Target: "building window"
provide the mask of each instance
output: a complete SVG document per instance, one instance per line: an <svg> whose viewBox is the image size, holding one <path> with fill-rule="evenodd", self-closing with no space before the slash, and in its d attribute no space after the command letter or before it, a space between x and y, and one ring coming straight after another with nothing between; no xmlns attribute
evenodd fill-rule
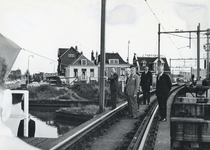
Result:
<svg viewBox="0 0 210 150"><path fill-rule="evenodd" d="M87 65L87 60L86 59L82 59L81 61L81 65Z"/></svg>
<svg viewBox="0 0 210 150"><path fill-rule="evenodd" d="M78 69L74 69L74 77L77 77L78 75Z"/></svg>
<svg viewBox="0 0 210 150"><path fill-rule="evenodd" d="M90 77L94 77L94 69L90 69Z"/></svg>
<svg viewBox="0 0 210 150"><path fill-rule="evenodd" d="M119 64L119 59L109 59L109 64Z"/></svg>
<svg viewBox="0 0 210 150"><path fill-rule="evenodd" d="M69 59L70 58L74 58L75 56L75 54L68 54Z"/></svg>

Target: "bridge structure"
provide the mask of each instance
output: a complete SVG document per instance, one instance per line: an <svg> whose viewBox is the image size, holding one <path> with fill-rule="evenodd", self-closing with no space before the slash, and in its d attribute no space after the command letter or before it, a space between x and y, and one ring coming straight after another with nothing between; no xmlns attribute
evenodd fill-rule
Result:
<svg viewBox="0 0 210 150"><path fill-rule="evenodd" d="M131 150L138 149L153 149L157 150L168 149L185 149L189 148L206 149L210 148L209 142L210 142L209 124L210 112L209 113L210 101L208 97L209 87L203 86L192 86L183 84L181 85L174 84L170 95L168 99L167 108L167 122L158 122L158 107L154 89L151 92L151 105L140 105L139 110L139 115L138 119L131 119L126 115L127 109L127 102L120 102L115 110L107 110L73 129L62 136L55 138L23 137L22 140L35 147L48 150L63 149L81 150L112 149L124 150L125 149ZM195 129L195 132L190 132L189 129Z"/></svg>

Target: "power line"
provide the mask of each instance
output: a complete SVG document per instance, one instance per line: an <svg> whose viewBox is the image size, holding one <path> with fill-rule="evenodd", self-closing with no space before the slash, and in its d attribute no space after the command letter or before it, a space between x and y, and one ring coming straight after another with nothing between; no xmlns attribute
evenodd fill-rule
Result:
<svg viewBox="0 0 210 150"><path fill-rule="evenodd" d="M150 10L153 14L158 22L160 24L164 31L167 31L165 29L156 15L152 9L149 5L146 0L145 1ZM172 43L176 48L178 51L180 56L182 57L182 56L178 48L175 44L174 42L169 35L167 35L169 39L170 39Z"/></svg>
<svg viewBox="0 0 210 150"><path fill-rule="evenodd" d="M54 62L58 63L57 62L57 61L46 57L36 53L29 50L27 50L23 48L23 50L38 56L51 61ZM68 66L68 64L60 63L61 64L67 66Z"/></svg>
<svg viewBox="0 0 210 150"><path fill-rule="evenodd" d="M41 57L54 62L58 62L54 60L41 55L36 53L29 50L27 50L23 48L23 50L33 54Z"/></svg>
<svg viewBox="0 0 210 150"><path fill-rule="evenodd" d="M158 22L159 24L160 22L159 20L152 9L149 5L146 0L145 1L150 10L153 14Z"/></svg>

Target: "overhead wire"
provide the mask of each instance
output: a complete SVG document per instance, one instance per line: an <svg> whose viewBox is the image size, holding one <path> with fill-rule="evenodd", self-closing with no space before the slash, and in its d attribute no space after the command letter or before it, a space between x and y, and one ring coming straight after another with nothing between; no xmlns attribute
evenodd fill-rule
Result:
<svg viewBox="0 0 210 150"><path fill-rule="evenodd" d="M153 10L152 9L148 3L147 0L145 0L146 3L152 13L155 17L158 22L161 26L166 33L166 31L164 27L161 23L160 21ZM178 51L180 56L182 57L182 56L178 48L175 44L174 42L168 34L167 35L169 39L170 39L172 43L176 48Z"/></svg>

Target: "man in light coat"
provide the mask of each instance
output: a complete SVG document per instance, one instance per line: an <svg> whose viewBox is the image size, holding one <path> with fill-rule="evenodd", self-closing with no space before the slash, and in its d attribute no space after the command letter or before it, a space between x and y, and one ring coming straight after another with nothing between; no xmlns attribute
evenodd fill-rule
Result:
<svg viewBox="0 0 210 150"><path fill-rule="evenodd" d="M129 78L127 79L126 90L127 98L130 103L131 113L132 118L136 119L138 116L138 110L137 97L137 93L139 89L139 83L140 79L138 75L136 74L136 70L135 66L131 66L131 74Z"/></svg>

